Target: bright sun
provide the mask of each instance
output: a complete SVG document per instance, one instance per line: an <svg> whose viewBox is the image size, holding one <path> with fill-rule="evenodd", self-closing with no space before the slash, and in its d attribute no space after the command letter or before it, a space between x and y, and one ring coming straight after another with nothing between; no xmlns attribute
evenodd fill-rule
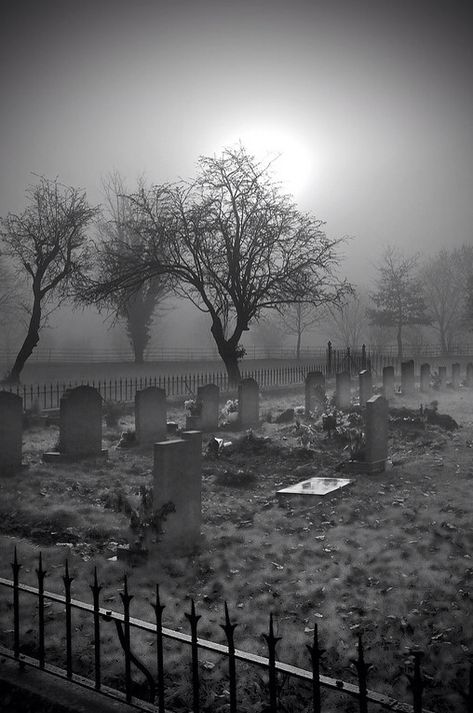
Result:
<svg viewBox="0 0 473 713"><path fill-rule="evenodd" d="M259 126L261 127L241 128L224 142L222 146L232 146L239 142L253 154L257 160L263 161L272 159L276 157L272 165L275 178L281 182L283 190L297 197L306 189L313 176L313 160L310 150L287 130L280 127Z"/></svg>

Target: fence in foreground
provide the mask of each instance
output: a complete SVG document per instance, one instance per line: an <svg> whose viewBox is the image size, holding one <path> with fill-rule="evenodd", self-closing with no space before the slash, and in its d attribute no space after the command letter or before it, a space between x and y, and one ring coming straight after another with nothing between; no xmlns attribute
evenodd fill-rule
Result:
<svg viewBox="0 0 473 713"><path fill-rule="evenodd" d="M154 623L132 618L130 605L133 598L125 575L121 592L122 612L111 611L101 606L101 589L96 570L91 584L92 604L72 599L72 578L66 561L63 578L64 594L51 593L43 588L46 574L40 553L37 571L37 588L19 582L20 567L15 550L12 566L13 580L0 578L0 586L12 592L12 630L3 630L10 640L0 647L1 655L49 674L96 691L110 698L126 702L139 710L164 713L169 695L165 645L169 642L177 642L189 650L189 674L186 678L191 682L192 712L199 713L201 706L201 686L215 684L215 675L211 681L205 679L205 668L199 658L200 651L224 657L226 664L219 672L219 681L226 692L230 713L237 713L242 688L248 682L236 675L239 662L264 669L267 679L266 691L261 690L261 695L266 698L266 712L273 713L285 710L280 683L282 676L298 682L305 691L300 698L301 710L319 713L329 710L327 699L331 692L356 699L361 713L380 708L403 713L429 713L422 702L425 682L421 670L421 650L410 651L411 665L408 675L412 692L412 703L403 703L368 688L370 664L365 659L362 635L358 635L358 644L355 658L351 661L356 682L351 683L320 674L322 651L319 646L317 624L311 642L307 644L308 669L277 661L277 646L280 639L275 633L271 613L268 632L264 635L268 656L263 656L236 649L234 633L237 624L231 620L226 602L221 626L226 639L223 644L198 637L199 617L192 599L190 612L185 614L191 632L187 634L163 627L163 604L156 584L154 603ZM108 678L101 646L104 635L109 635L110 623L114 625L117 641L122 651L122 674L118 688L103 684ZM83 666L83 646L79 649L76 632L84 628L74 626L73 611L80 611L84 617L88 616L93 634L90 643L90 666L94 673L93 681L75 671L75 658L80 659ZM459 698L463 697L464 711L473 712L473 668L470 668L470 688L463 694L459 689ZM54 634L56 657L61 651L62 661L52 660L48 642L48 630ZM145 665L137 653L148 650L154 644L156 653L150 666L148 655ZM32 616L33 607L24 605L25 594L37 601L37 612ZM139 670L141 680L139 697L133 676ZM31 637L26 641L25 631ZM33 631L35 642L30 641Z"/></svg>

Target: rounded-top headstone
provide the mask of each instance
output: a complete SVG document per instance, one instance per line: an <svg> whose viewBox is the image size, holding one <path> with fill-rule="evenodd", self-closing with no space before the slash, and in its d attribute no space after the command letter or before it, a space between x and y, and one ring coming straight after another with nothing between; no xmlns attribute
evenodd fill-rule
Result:
<svg viewBox="0 0 473 713"><path fill-rule="evenodd" d="M100 455L102 451L102 398L99 392L91 386L84 385L66 391L60 401L60 424L59 451L65 455L72 457L84 457L96 455Z"/></svg>
<svg viewBox="0 0 473 713"><path fill-rule="evenodd" d="M21 397L16 394L6 391L0 391L0 472L16 468L21 466L22 454L23 403Z"/></svg>

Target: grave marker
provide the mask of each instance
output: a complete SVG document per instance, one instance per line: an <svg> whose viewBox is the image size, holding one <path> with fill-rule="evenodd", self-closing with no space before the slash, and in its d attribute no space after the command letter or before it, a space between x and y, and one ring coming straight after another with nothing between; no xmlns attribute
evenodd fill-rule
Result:
<svg viewBox="0 0 473 713"><path fill-rule="evenodd" d="M380 395L375 395L366 402L366 456L367 472L375 473L384 471L387 458L388 432L388 405L386 399Z"/></svg>
<svg viewBox="0 0 473 713"><path fill-rule="evenodd" d="M392 366L387 366L383 368L383 394L385 399L389 401L394 398L394 380L395 382L394 367Z"/></svg>
<svg viewBox="0 0 473 713"><path fill-rule="evenodd" d="M439 384L440 388L445 388L447 383L447 367L445 366L439 366L438 368Z"/></svg>
<svg viewBox="0 0 473 713"><path fill-rule="evenodd" d="M403 395L412 395L415 391L415 370L414 360L410 360L401 363L401 391Z"/></svg>
<svg viewBox="0 0 473 713"><path fill-rule="evenodd" d="M454 388L458 388L460 386L461 380L461 367L460 363L453 363L452 366L452 383Z"/></svg>
<svg viewBox="0 0 473 713"><path fill-rule="evenodd" d="M372 388L372 376L370 371L366 370L359 371L359 396L360 406L364 406L369 398L371 398L373 389Z"/></svg>
<svg viewBox="0 0 473 713"><path fill-rule="evenodd" d="M466 369L466 383L467 387L473 387L473 362L472 364L471 362L467 364Z"/></svg>
<svg viewBox="0 0 473 713"><path fill-rule="evenodd" d="M351 383L350 374L347 372L340 372L336 374L336 395L335 399L337 408L342 409L348 409L351 405Z"/></svg>
<svg viewBox="0 0 473 713"><path fill-rule="evenodd" d="M325 375L320 371L313 372L309 372L305 379L305 416L309 415L309 413L314 411L318 407L323 407L325 394Z"/></svg>
<svg viewBox="0 0 473 713"><path fill-rule="evenodd" d="M430 364L425 363L420 366L420 391L423 393L427 393L430 389L431 373Z"/></svg>
<svg viewBox="0 0 473 713"><path fill-rule="evenodd" d="M251 378L247 378L240 381L238 388L238 396L239 424L240 428L246 428L259 423L259 388L257 382Z"/></svg>
<svg viewBox="0 0 473 713"><path fill-rule="evenodd" d="M166 395L165 390L157 387L150 387L137 391L135 395L135 421L136 439L139 444L152 443L163 440L166 436L167 430Z"/></svg>
<svg viewBox="0 0 473 713"><path fill-rule="evenodd" d="M21 397L15 394L5 391L0 391L0 474L6 474L20 468L22 459L23 406Z"/></svg>
<svg viewBox="0 0 473 713"><path fill-rule="evenodd" d="M104 455L107 452L102 450L102 398L100 394L95 388L88 386L80 386L66 391L60 401L60 424L59 447L58 453L72 459Z"/></svg>
<svg viewBox="0 0 473 713"><path fill-rule="evenodd" d="M214 384L208 384L197 388L197 399L201 404L200 427L203 432L212 432L218 429L219 407L219 387Z"/></svg>

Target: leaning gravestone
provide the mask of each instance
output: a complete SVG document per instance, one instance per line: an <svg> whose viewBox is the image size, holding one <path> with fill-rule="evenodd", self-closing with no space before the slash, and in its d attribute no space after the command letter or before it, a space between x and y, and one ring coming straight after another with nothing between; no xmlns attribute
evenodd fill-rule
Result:
<svg viewBox="0 0 473 713"><path fill-rule="evenodd" d="M420 392L424 393L428 392L430 389L431 373L430 364L425 363L420 366Z"/></svg>
<svg viewBox="0 0 473 713"><path fill-rule="evenodd" d="M458 388L460 386L461 378L460 373L461 375L461 367L460 363L453 363L452 366L452 383L454 388Z"/></svg>
<svg viewBox="0 0 473 713"><path fill-rule="evenodd" d="M387 366L383 368L383 394L385 399L389 401L394 398L394 382L395 378L393 366Z"/></svg>
<svg viewBox="0 0 473 713"><path fill-rule="evenodd" d="M359 396L360 406L365 406L367 401L372 395L372 378L371 371L367 370L363 370L359 372Z"/></svg>
<svg viewBox="0 0 473 713"><path fill-rule="evenodd" d="M22 455L23 404L20 396L6 391L0 391L0 474L6 474L12 472L21 467Z"/></svg>
<svg viewBox="0 0 473 713"><path fill-rule="evenodd" d="M197 388L197 398L201 405L200 422L200 427L203 432L211 432L217 430L218 426L219 408L219 387L214 384L208 384Z"/></svg>
<svg viewBox="0 0 473 713"><path fill-rule="evenodd" d="M351 405L351 380L349 372L340 372L336 374L336 394L335 399L337 408L342 409L348 409Z"/></svg>
<svg viewBox="0 0 473 713"><path fill-rule="evenodd" d="M164 549L171 549L174 554L186 554L191 552L199 545L201 522L201 466L202 440L201 433L197 431L182 432L183 438L154 443L153 494L153 512L158 525L158 546Z"/></svg>
<svg viewBox="0 0 473 713"><path fill-rule="evenodd" d="M58 451L43 454L43 460L49 462L63 458L72 460L89 457L106 456L107 451L102 449L102 398L100 394L95 388L88 386L80 386L66 391L60 401L60 430Z"/></svg>
<svg viewBox="0 0 473 713"><path fill-rule="evenodd" d="M414 360L410 360L401 363L401 391L403 395L409 395L415 393L415 371Z"/></svg>
<svg viewBox="0 0 473 713"><path fill-rule="evenodd" d="M167 430L166 395L165 390L157 387L149 387L136 392L135 397L135 421L136 439L139 444L152 443L163 440L166 436Z"/></svg>
<svg viewBox="0 0 473 713"><path fill-rule="evenodd" d="M388 405L386 399L380 395L375 395L366 402L366 456L367 472L375 473L384 471L387 458L388 432Z"/></svg>
<svg viewBox="0 0 473 713"><path fill-rule="evenodd" d="M467 364L466 369L466 383L467 387L473 387L473 362L472 364L471 362Z"/></svg>
<svg viewBox="0 0 473 713"><path fill-rule="evenodd" d="M323 407L325 394L325 376L320 370L315 372L309 372L305 379L305 415L308 416L310 412L312 412L318 407Z"/></svg>
<svg viewBox="0 0 473 713"><path fill-rule="evenodd" d="M257 382L251 378L247 378L240 381L238 389L239 427L245 428L259 423L259 388Z"/></svg>
<svg viewBox="0 0 473 713"><path fill-rule="evenodd" d="M447 367L445 366L439 366L438 368L439 384L440 388L445 388L447 383Z"/></svg>

